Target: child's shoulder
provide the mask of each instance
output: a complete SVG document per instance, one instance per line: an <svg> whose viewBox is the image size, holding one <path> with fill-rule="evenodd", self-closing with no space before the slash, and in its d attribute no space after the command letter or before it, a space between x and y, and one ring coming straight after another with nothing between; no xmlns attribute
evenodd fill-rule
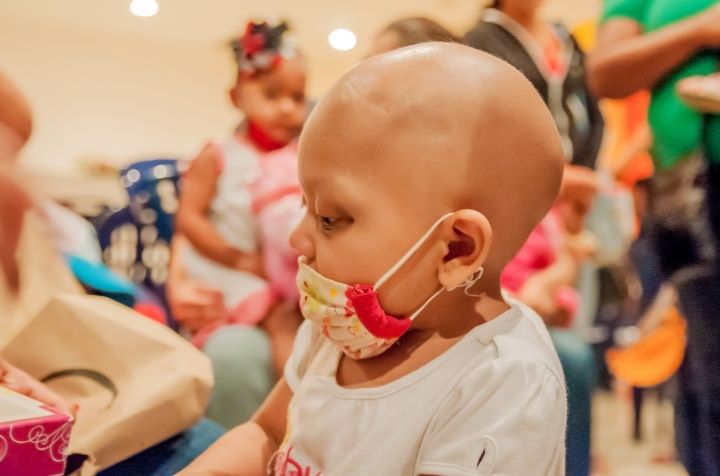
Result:
<svg viewBox="0 0 720 476"><path fill-rule="evenodd" d="M253 179L259 174L259 155L256 149L245 139L238 135L234 135L222 140L211 140L207 141L196 158L192 162L191 167L203 166L209 168L214 168L218 174L226 175L228 173L233 176L243 177L247 176Z"/></svg>
<svg viewBox="0 0 720 476"><path fill-rule="evenodd" d="M240 160L256 162L259 158L259 151L251 144L247 138L239 134L235 134L220 140L210 141L209 144L223 160L238 161Z"/></svg>
<svg viewBox="0 0 720 476"><path fill-rule="evenodd" d="M492 472L502 469L503 474L563 474L564 453L563 449L567 407L565 385L557 357L545 336L547 332L537 316L525 306L513 303L512 309L486 330L496 327L492 332L481 332L483 324L470 333L480 342L476 355L463 370L457 380L451 383L441 404L436 408L421 447L418 459L419 472L423 474L469 474L468 469Z"/></svg>
<svg viewBox="0 0 720 476"><path fill-rule="evenodd" d="M510 378L529 379L533 378L554 381L559 387L564 388L564 380L561 366L546 327L538 315L528 307L518 302L510 301L511 307L505 314L497 318L497 322L491 321L478 327L471 332L485 351L477 353L475 367L467 372L458 385L471 387L490 380L498 382L505 381Z"/></svg>
<svg viewBox="0 0 720 476"><path fill-rule="evenodd" d="M547 368L562 378L562 368L549 333L545 324L537 313L527 306L519 302L511 300L512 307L520 317L514 326L505 333L498 334L495 338L495 344L497 348L498 360L504 361L510 364L524 364L533 363Z"/></svg>
<svg viewBox="0 0 720 476"><path fill-rule="evenodd" d="M473 351L474 355L466 355L471 368L464 368L461 377L457 380L451 393L464 395L471 401L478 402L497 399L500 404L505 397L511 400L533 395L548 403L555 401L556 397L564 395L565 385L561 365L544 324L534 311L519 303L513 301L511 309L499 317L494 329L489 328L493 321L480 326L471 332L480 345Z"/></svg>

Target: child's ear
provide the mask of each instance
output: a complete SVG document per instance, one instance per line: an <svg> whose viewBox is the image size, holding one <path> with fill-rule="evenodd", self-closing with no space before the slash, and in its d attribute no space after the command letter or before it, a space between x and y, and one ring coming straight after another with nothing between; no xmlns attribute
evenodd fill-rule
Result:
<svg viewBox="0 0 720 476"><path fill-rule="evenodd" d="M486 261L491 245L493 233L489 222L483 214L474 210L465 209L454 213L446 222L444 228L444 238L447 251L438 270L438 279L445 289L453 289L463 284L466 280L481 268Z"/></svg>
<svg viewBox="0 0 720 476"><path fill-rule="evenodd" d="M240 85L239 81L228 91L229 97L234 106L239 109L242 109L242 99L240 89Z"/></svg>

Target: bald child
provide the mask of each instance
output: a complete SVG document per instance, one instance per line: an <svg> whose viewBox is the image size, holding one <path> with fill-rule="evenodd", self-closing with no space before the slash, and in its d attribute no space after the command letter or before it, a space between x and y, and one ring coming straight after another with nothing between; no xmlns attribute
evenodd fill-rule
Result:
<svg viewBox="0 0 720 476"><path fill-rule="evenodd" d="M478 474L563 475L566 397L562 370L541 319L528 308L505 297L500 288L500 273L552 205L559 188L563 166L562 147L551 116L530 83L512 67L488 55L460 45L427 43L376 56L356 66L337 82L313 112L302 135L298 165L307 211L290 239L301 256L297 279L304 321L283 378L251 421L233 430L194 463L184 474L281 475L474 475Z"/></svg>

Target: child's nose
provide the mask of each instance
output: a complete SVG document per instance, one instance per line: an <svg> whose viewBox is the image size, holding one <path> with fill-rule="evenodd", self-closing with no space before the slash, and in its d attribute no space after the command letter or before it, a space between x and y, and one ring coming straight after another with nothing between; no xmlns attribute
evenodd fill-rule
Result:
<svg viewBox="0 0 720 476"><path fill-rule="evenodd" d="M304 256L310 260L314 259L314 248L310 231L310 219L306 213L293 230L290 235L290 246L301 255Z"/></svg>
<svg viewBox="0 0 720 476"><path fill-rule="evenodd" d="M289 97L282 97L280 105L280 109L282 113L288 115L293 113L296 107L295 103L293 99Z"/></svg>

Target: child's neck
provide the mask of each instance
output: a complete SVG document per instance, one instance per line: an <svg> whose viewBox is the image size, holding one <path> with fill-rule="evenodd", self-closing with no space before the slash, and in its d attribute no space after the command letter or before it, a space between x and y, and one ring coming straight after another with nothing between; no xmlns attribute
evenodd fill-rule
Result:
<svg viewBox="0 0 720 476"><path fill-rule="evenodd" d="M347 388L370 388L387 384L405 376L440 356L458 342L475 327L499 316L510 308L504 301L498 288L496 293L487 292L482 298L471 298L464 295L462 291L454 291L438 298L419 316L412 330L402 337L398 343L380 356L365 360L357 361L344 357L341 358L336 374L337 384Z"/></svg>
<svg viewBox="0 0 720 476"><path fill-rule="evenodd" d="M481 289L482 296L478 298L466 296L461 289L442 295L419 316L414 328L418 330L433 330L442 335L449 336L457 336L464 335L478 325L485 323L497 317L510 308L503 298L498 286L498 290Z"/></svg>
<svg viewBox="0 0 720 476"><path fill-rule="evenodd" d="M247 136L253 145L254 145L263 152L270 152L281 148L288 144L278 141L272 138L267 134L258 126L253 121L248 121L246 132Z"/></svg>

